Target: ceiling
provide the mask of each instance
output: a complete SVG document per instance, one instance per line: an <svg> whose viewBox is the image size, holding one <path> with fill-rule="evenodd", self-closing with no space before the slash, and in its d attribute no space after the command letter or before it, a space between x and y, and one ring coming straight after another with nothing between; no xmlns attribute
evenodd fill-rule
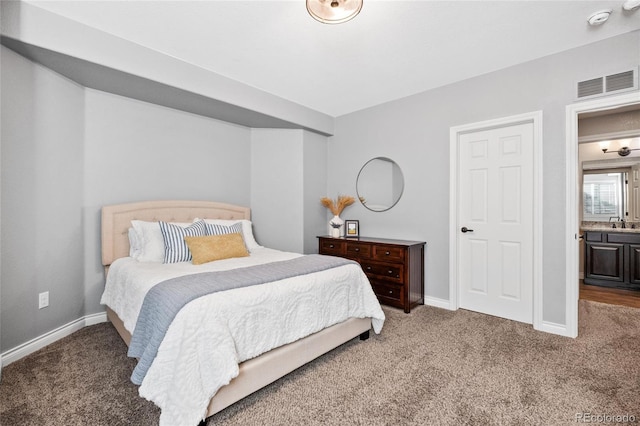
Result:
<svg viewBox="0 0 640 426"><path fill-rule="evenodd" d="M306 12L304 0L273 1L155 1L110 0L106 1L29 1L32 4L283 98L335 117L403 97L628 32L640 29L640 11L624 12L621 6L623 1L578 0L564 1L431 1L364 0L362 12L352 21L337 26L317 23ZM592 27L587 24L587 16L606 8L614 9L611 18L604 25Z"/></svg>

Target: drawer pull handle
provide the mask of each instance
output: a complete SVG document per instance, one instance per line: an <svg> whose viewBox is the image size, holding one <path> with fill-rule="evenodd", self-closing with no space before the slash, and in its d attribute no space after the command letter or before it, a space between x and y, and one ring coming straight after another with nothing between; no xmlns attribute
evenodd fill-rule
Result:
<svg viewBox="0 0 640 426"><path fill-rule="evenodd" d="M387 255L390 255L390 253L391 252L387 251L386 250L385 255L389 256Z"/></svg>
<svg viewBox="0 0 640 426"><path fill-rule="evenodd" d="M393 294L393 291L391 290L389 290L389 294Z"/></svg>
<svg viewBox="0 0 640 426"><path fill-rule="evenodd" d="M394 271L390 270L388 272L390 275L394 273L392 272Z"/></svg>
<svg viewBox="0 0 640 426"><path fill-rule="evenodd" d="M329 245L330 248L334 248L334 245L332 244Z"/></svg>
<svg viewBox="0 0 640 426"><path fill-rule="evenodd" d="M365 268L369 271L372 269L371 266L367 266L367 268Z"/></svg>
<svg viewBox="0 0 640 426"><path fill-rule="evenodd" d="M359 252L360 250L360 248L355 248L355 252Z"/></svg>

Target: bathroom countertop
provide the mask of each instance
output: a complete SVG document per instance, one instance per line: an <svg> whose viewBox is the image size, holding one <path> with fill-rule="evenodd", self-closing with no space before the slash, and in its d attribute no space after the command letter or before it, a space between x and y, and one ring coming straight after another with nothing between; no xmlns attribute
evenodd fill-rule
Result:
<svg viewBox="0 0 640 426"><path fill-rule="evenodd" d="M632 222L625 222L625 228L621 228L622 224L621 222L615 222L616 228L611 227L615 223L603 222L593 222L583 221L580 227L581 231L609 232L636 233L640 233L640 223ZM633 225L636 228L632 228Z"/></svg>

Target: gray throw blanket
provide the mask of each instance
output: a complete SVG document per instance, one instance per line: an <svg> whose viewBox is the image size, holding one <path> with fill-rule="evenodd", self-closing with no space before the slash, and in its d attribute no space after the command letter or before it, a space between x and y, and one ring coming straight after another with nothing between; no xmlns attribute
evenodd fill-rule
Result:
<svg viewBox="0 0 640 426"><path fill-rule="evenodd" d="M127 356L140 359L132 374L131 379L134 384L141 384L157 353L160 345L171 323L181 308L194 299L216 292L256 285L321 271L357 262L336 257L320 255L308 255L288 260L224 271L198 273L169 279L154 286L146 295L133 333Z"/></svg>

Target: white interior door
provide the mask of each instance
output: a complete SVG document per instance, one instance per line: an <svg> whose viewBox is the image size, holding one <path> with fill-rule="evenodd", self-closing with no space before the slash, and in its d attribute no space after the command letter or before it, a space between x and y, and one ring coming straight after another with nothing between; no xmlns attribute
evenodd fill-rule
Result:
<svg viewBox="0 0 640 426"><path fill-rule="evenodd" d="M533 193L534 189L533 170L533 123L525 123L469 133L460 135L458 153L458 181L459 185L458 202L458 255L457 264L459 283L459 307L527 323L533 323Z"/></svg>

